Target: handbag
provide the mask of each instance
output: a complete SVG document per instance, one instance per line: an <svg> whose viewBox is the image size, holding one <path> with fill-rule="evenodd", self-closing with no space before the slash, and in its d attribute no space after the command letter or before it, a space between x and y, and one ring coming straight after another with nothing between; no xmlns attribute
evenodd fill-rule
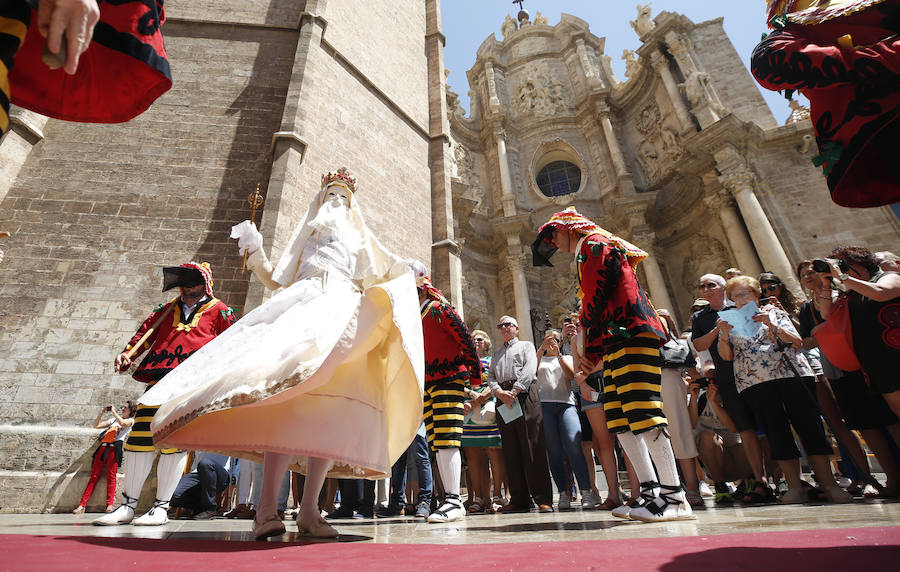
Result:
<svg viewBox="0 0 900 572"><path fill-rule="evenodd" d="M494 399L491 398L478 408L473 408L469 414L469 418L473 424L483 426L488 425L492 425L496 423L496 407Z"/></svg>
<svg viewBox="0 0 900 572"><path fill-rule="evenodd" d="M689 359L691 355L690 347L685 339L669 339L665 344L660 347L660 352L663 362L662 368L680 368L689 365Z"/></svg>
<svg viewBox="0 0 900 572"><path fill-rule="evenodd" d="M841 370L848 371L856 371L862 368L860 361L854 349L848 296L842 294L834 303L827 319L811 331L816 339L820 348L830 363Z"/></svg>

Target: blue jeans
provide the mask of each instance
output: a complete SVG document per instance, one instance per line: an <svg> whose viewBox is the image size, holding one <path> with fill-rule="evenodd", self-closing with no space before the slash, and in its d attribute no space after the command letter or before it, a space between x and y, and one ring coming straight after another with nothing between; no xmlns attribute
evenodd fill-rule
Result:
<svg viewBox="0 0 900 572"><path fill-rule="evenodd" d="M568 478L565 467L564 459L568 457L571 466L575 474L579 489L583 491L591 488L587 466L581 446L581 425L575 405L558 402L541 402L543 426L548 454L551 474L559 492L568 492Z"/></svg>
<svg viewBox="0 0 900 572"><path fill-rule="evenodd" d="M413 453L418 475L419 491L417 497L417 504L425 503L430 505L432 495L433 481L427 439L424 435L416 434L408 449L401 455L392 467L391 480L392 491L389 504L403 507L405 503L405 494L407 478L407 458L409 454Z"/></svg>
<svg viewBox="0 0 900 572"><path fill-rule="evenodd" d="M263 478L263 463L254 463L253 482L253 487L250 501L254 506L258 506L260 500ZM282 511L286 510L288 499L291 489L291 471L285 471L285 475L280 486L277 498L277 509Z"/></svg>

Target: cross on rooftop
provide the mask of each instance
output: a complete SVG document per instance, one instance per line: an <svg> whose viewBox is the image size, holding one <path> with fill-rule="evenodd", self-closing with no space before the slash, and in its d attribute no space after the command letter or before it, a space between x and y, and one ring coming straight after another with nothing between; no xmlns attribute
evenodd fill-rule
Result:
<svg viewBox="0 0 900 572"><path fill-rule="evenodd" d="M522 5L524 2L524 0L513 0L512 3L514 4L518 4L521 11L523 9Z"/></svg>

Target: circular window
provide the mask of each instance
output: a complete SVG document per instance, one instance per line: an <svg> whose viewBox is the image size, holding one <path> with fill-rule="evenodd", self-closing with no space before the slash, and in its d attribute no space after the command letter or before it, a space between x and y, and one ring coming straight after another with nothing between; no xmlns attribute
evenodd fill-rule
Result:
<svg viewBox="0 0 900 572"><path fill-rule="evenodd" d="M570 162L558 160L552 162L541 168L536 178L536 183L543 194L548 197L556 197L574 193L579 189L581 182L581 171L578 166Z"/></svg>

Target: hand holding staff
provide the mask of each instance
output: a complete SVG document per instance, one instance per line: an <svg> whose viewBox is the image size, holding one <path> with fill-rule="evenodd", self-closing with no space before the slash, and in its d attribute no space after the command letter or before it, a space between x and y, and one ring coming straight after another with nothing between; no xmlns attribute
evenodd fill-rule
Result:
<svg viewBox="0 0 900 572"><path fill-rule="evenodd" d="M251 217L250 219L251 223L255 223L255 215L257 208L263 205L264 199L259 192L260 188L260 184L257 184L254 192L248 196L247 200L251 207ZM245 250L242 263L242 273L246 273L246 263L248 255L248 251Z"/></svg>
<svg viewBox="0 0 900 572"><path fill-rule="evenodd" d="M115 360L114 365L114 371L121 373L127 371L130 366L135 355L155 331L162 322L172 311L178 301L173 301L168 307L154 323L132 347L132 348L118 355Z"/></svg>

